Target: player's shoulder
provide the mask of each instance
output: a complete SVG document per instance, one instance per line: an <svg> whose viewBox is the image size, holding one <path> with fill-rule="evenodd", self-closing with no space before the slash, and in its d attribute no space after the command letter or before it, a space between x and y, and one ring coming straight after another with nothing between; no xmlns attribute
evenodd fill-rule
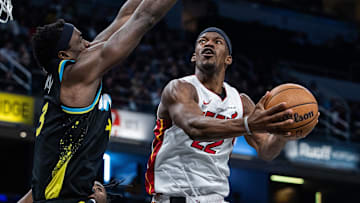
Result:
<svg viewBox="0 0 360 203"><path fill-rule="evenodd" d="M181 98L197 98L197 95L195 87L189 82L185 80L182 79L184 78L177 78L179 79L174 79L169 82L165 87L163 92L162 93L162 100L169 101L177 101Z"/></svg>
<svg viewBox="0 0 360 203"><path fill-rule="evenodd" d="M169 82L166 86L165 89L172 91L179 89L186 90L188 87L190 91L194 89L194 85L191 82L191 76L186 76L186 77L174 79Z"/></svg>
<svg viewBox="0 0 360 203"><path fill-rule="evenodd" d="M239 93L239 95L243 103L247 103L253 105L254 105L254 103L252 99L245 93Z"/></svg>
<svg viewBox="0 0 360 203"><path fill-rule="evenodd" d="M252 101L253 100L249 97L251 96L249 96L245 93L239 93L240 98L243 100L248 100Z"/></svg>

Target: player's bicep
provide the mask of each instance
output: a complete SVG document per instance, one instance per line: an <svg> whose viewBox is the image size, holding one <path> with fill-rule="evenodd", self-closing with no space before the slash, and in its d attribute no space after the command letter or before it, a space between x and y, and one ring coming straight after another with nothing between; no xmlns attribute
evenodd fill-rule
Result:
<svg viewBox="0 0 360 203"><path fill-rule="evenodd" d="M186 131L191 128L190 123L192 119L196 119L197 117L202 116L202 112L200 108L197 103L198 97L197 99L197 94L194 86L189 83L183 81L177 80L172 80L166 87L162 95L162 103L166 108L172 121L178 126Z"/></svg>

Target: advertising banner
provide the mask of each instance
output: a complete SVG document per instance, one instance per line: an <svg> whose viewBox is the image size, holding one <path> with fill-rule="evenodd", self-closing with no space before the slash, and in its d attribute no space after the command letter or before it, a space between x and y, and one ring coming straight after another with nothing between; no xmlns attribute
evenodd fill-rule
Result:
<svg viewBox="0 0 360 203"><path fill-rule="evenodd" d="M0 92L0 122L17 123L29 125L33 125L34 115L34 98L32 97L21 95Z"/></svg>
<svg viewBox="0 0 360 203"><path fill-rule="evenodd" d="M155 125L155 118L153 115L149 114L120 110L112 109L112 119L113 121L112 125L111 136L121 138L133 140L138 141L151 141L153 138L153 129Z"/></svg>
<svg viewBox="0 0 360 203"><path fill-rule="evenodd" d="M316 165L329 168L351 170L358 170L360 165L360 151L358 147L354 147L354 145L338 144L332 144L324 142L325 143L310 141L292 141L288 142L285 148L285 155L288 160L299 163Z"/></svg>

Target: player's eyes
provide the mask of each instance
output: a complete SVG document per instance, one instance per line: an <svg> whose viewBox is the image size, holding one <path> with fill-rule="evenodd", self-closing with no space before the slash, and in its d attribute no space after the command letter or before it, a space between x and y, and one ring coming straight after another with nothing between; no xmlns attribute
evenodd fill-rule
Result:
<svg viewBox="0 0 360 203"><path fill-rule="evenodd" d="M95 191L100 192L104 191L103 190L101 187L97 187L96 186Z"/></svg>
<svg viewBox="0 0 360 203"><path fill-rule="evenodd" d="M216 44L222 44L222 41L218 40L217 39Z"/></svg>
<svg viewBox="0 0 360 203"><path fill-rule="evenodd" d="M204 44L206 41L203 39L199 40L200 45L201 44Z"/></svg>

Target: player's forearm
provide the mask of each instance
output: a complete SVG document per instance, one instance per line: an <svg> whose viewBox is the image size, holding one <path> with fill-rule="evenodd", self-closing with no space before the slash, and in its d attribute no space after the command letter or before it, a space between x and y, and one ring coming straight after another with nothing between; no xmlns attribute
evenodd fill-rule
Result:
<svg viewBox="0 0 360 203"><path fill-rule="evenodd" d="M95 73L95 77L101 76L107 71L115 65L120 63L125 60L138 44L147 31L151 29L165 14L171 7L175 4L176 0L163 0L159 2L159 0L143 0L128 21L107 40L102 47L100 54L99 62L101 66Z"/></svg>
<svg viewBox="0 0 360 203"><path fill-rule="evenodd" d="M195 118L189 120L188 132L187 133L192 139L200 141L211 141L218 140L240 136L245 135L246 131L243 120L242 119L228 120L223 120L211 118L202 117L200 118Z"/></svg>
<svg viewBox="0 0 360 203"><path fill-rule="evenodd" d="M110 38L111 35L115 33L118 29L120 29L122 25L124 25L134 12L141 2L143 0L127 0L123 6L122 6L113 22L94 39L94 43L96 40L96 42L105 41Z"/></svg>
<svg viewBox="0 0 360 203"><path fill-rule="evenodd" d="M152 22L153 25L157 23L174 5L177 1L178 0L144 0L140 5L138 9L140 11L136 13L143 13L144 15L145 16L150 18Z"/></svg>
<svg viewBox="0 0 360 203"><path fill-rule="evenodd" d="M270 161L276 158L280 153L284 147L287 141L284 139L272 134L269 134L269 135L268 139L267 139L261 143L258 143L259 148L258 153L259 158L260 158L266 161Z"/></svg>
<svg viewBox="0 0 360 203"><path fill-rule="evenodd" d="M138 45L144 34L154 26L176 2L176 0L143 0L130 19L105 42L100 55L102 66L98 71L100 71L102 75L108 70L115 65L121 63L133 50Z"/></svg>

